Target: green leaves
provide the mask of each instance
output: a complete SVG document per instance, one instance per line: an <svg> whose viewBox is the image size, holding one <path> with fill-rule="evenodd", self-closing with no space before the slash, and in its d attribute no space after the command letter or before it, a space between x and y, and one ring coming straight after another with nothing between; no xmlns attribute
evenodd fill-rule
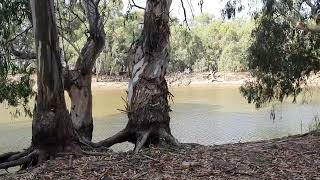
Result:
<svg viewBox="0 0 320 180"><path fill-rule="evenodd" d="M207 15L204 15L200 17L196 17L192 24L191 32L184 27L176 24L172 24L171 39L171 58L169 66L169 72L173 72L178 71L182 72L187 69L198 72L211 71L215 71L215 70L232 72L237 71L243 71L247 70L247 60L246 58L250 40L250 33L253 26L251 22L239 21L225 22L217 20L214 20Z"/></svg>
<svg viewBox="0 0 320 180"><path fill-rule="evenodd" d="M7 40L12 37L12 35L16 33L15 29L17 25L18 26L21 25L24 20L26 16L27 8L27 1L25 0L3 0L0 4L0 42L6 40Z"/></svg>
<svg viewBox="0 0 320 180"><path fill-rule="evenodd" d="M26 115L31 115L30 110L28 103L30 99L30 97L34 95L32 88L32 81L31 76L33 72L33 68L27 67L27 63L16 59L12 56L9 49L11 41L15 38L19 31L26 28L27 24L25 24L27 16L28 10L27 6L28 1L24 0L4 0L0 2L0 102L2 103L6 102L10 106L15 106L13 107L21 106ZM28 47L33 46L29 44ZM20 113L19 110L15 112Z"/></svg>
<svg viewBox="0 0 320 180"><path fill-rule="evenodd" d="M246 84L239 89L246 98L247 98L249 103L255 103L257 107L274 100L282 101L289 96L294 96L293 100L295 101L298 94L301 93L303 85L307 82L308 77L313 73L319 72L320 68L319 54L320 42L320 38L319 34L305 32L291 27L288 21L284 18L275 13L263 12L257 20L257 25L252 34L253 42L249 48L248 63L251 73L255 79L246 83Z"/></svg>

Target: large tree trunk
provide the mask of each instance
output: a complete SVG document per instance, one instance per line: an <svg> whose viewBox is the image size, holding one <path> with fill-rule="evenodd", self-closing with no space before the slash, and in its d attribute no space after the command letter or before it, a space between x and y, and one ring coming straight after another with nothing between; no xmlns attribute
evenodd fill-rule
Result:
<svg viewBox="0 0 320 180"><path fill-rule="evenodd" d="M86 139L91 140L92 136L93 127L92 110L92 101L91 84L92 70L96 60L103 48L105 43L105 34L103 24L103 18L100 16L98 7L99 5L99 0L82 0L81 3L86 15L87 21L89 25L89 31L90 35L81 51L81 52L78 58L76 67L70 72L65 72L65 87L70 97L71 101L71 117L75 128L80 135ZM17 50L12 46L11 50L14 55L22 59L36 59L36 53L28 52L22 52ZM75 4L79 2L76 1L71 1L71 4Z"/></svg>
<svg viewBox="0 0 320 180"><path fill-rule="evenodd" d="M31 148L21 153L14 153L1 159L0 169L5 169L12 166L19 165L29 166L31 164L37 164L55 155L59 152L74 149L77 136L73 128L72 122L66 107L64 96L64 89L62 81L62 66L59 54L57 28L54 13L54 0L32 0L31 5L33 20L33 24L35 36L35 45L37 52L38 59L37 80L38 90L35 109L34 110L32 126L32 141Z"/></svg>
<svg viewBox="0 0 320 180"><path fill-rule="evenodd" d="M170 129L170 118L169 114L170 108L168 102L170 94L168 88L165 78L166 71L169 58L169 38L170 34L169 23L169 11L171 3L171 0L147 0L144 22L144 26L142 36L140 40L136 45L136 48L131 78L129 82L128 97L128 106L127 108L129 121L125 129L113 137L98 143L97 146L110 146L116 143L127 141L131 142L135 144L135 151L138 152L141 148L150 144L158 144L163 140L168 143L177 144L177 140L172 135Z"/></svg>
<svg viewBox="0 0 320 180"><path fill-rule="evenodd" d="M36 105L34 112L34 116L32 126L32 145L37 148L43 149L43 148L49 151L56 152L62 150L74 140L75 136L71 119L67 110L64 95L64 89L62 81L62 67L58 45L58 39L55 16L54 15L54 4L53 0L32 0L32 5L31 3L33 17L33 21L35 36L35 41L38 57L38 62L37 81L38 89Z"/></svg>
<svg viewBox="0 0 320 180"><path fill-rule="evenodd" d="M81 53L76 63L75 69L68 73L68 79L66 85L66 89L70 97L71 101L71 106L70 110L72 120L74 127L77 131L80 136L88 140L92 139L93 124L92 111L92 93L91 88L92 74L92 70L99 55L102 51L104 47L105 43L105 34L103 24L103 20L99 14L98 5L99 1L93 0L82 0L82 6L85 11L86 16L89 24L89 28L90 34L84 47L82 48Z"/></svg>
<svg viewBox="0 0 320 180"><path fill-rule="evenodd" d="M54 12L54 5L53 0L44 1L42 0L32 0L32 5L31 3L34 30L35 34L36 47L38 56L38 69L37 74L38 90L36 106L34 112L32 126L32 145L37 148L46 150L52 152L63 151L66 146L71 144L75 138L72 122L67 109L64 96L64 90L62 80L62 68L58 44L58 36L56 22Z"/></svg>

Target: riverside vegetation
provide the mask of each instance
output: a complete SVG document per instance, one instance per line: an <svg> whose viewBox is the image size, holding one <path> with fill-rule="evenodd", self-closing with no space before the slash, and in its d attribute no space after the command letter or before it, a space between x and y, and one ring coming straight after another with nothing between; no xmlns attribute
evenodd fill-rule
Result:
<svg viewBox="0 0 320 180"><path fill-rule="evenodd" d="M319 57L320 1L300 0L260 1L261 8L255 12L252 20L235 19L228 21L220 20L205 13L188 21L183 0L180 1L185 14L184 22L170 16L171 0L147 0L145 7L140 7L133 0L129 1L129 12L122 14L123 5L122 1L92 0L71 1L53 0L15 0L0 2L0 73L1 81L0 101L11 106L21 106L26 115L33 116L32 125L32 142L23 152L10 152L0 155L0 169L7 169L16 165L28 170L25 175L5 175L4 178L30 179L57 178L127 179L152 178L182 179L197 178L318 178L319 134L317 130L309 133L280 139L250 143L206 147L192 144L181 144L170 131L170 101L174 98L169 90L165 74L180 72L210 72L213 77L220 71L229 71L234 72L249 71L252 77L241 86L240 91L247 100L258 108L275 100L282 101L291 96L294 102L312 75L318 73L320 65ZM120 132L99 142L92 142L93 123L92 104L92 78L95 73L99 81L100 74L115 75L127 74L129 78L127 96L124 100L128 123ZM227 18L235 18L237 12L244 10L241 1L229 0L222 12ZM128 141L135 145L132 152L114 154L107 150L111 145ZM64 92L68 93L71 101L70 113L67 108ZM32 111L28 103L35 95L35 104ZM36 77L37 91L32 90L34 73ZM202 12L204 0L198 2ZM130 11L135 7L144 11ZM249 4L250 8L255 8L255 3Z"/></svg>

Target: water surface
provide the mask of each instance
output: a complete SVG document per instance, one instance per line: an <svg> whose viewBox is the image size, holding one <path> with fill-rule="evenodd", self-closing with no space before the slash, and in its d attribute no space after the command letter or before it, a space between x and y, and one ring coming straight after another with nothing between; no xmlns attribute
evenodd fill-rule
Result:
<svg viewBox="0 0 320 180"><path fill-rule="evenodd" d="M207 145L251 141L274 138L307 132L311 126L314 118L318 113L320 102L320 95L318 91L312 91L313 94L310 102L301 104L301 101L295 104L287 103L275 105L276 119L270 119L270 107L263 108L258 110L252 105L247 103L241 96L237 87L224 87L175 88L171 90L174 95L174 101L172 104L171 122L172 132L175 137L182 142L189 142ZM120 98L125 96L125 90L94 90L93 94L94 132L94 141L99 141L114 134L126 126L127 116L117 109L124 109L124 101ZM2 105L0 108L0 153L19 150L26 147L30 144L31 136L31 119L22 117L13 120L9 113L10 111ZM116 150L126 150L133 147L129 142L113 147Z"/></svg>

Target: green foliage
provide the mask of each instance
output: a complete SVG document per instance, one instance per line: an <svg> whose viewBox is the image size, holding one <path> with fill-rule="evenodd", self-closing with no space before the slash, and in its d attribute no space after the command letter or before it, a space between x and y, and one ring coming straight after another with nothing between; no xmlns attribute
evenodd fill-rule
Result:
<svg viewBox="0 0 320 180"><path fill-rule="evenodd" d="M27 8L28 5L26 0L4 0L0 2L0 38L1 36L0 40L3 44L3 41L9 40L16 32L16 28L22 24L26 16Z"/></svg>
<svg viewBox="0 0 320 180"><path fill-rule="evenodd" d="M213 16L208 14L204 14L195 18L191 23L191 31L179 24L179 20L175 18L171 18L171 48L169 68L168 71L173 72L193 71L197 72L216 71L243 71L247 70L246 51L249 45L249 37L252 27L252 23L243 21L224 22L220 20L214 20ZM125 14L122 13L122 5L121 1L110 1L108 5L103 11L106 21L105 25L106 37L106 46L97 61L96 72L100 74L117 75L125 73L129 71L129 66L128 53L131 49L133 44L140 36L143 25L143 11L137 11L129 12ZM60 8L62 12L62 32L78 47L82 47L86 39L86 27L73 15L69 13L70 9L81 17L83 16L80 8L76 6L66 7L62 4ZM63 41L68 62L70 66L73 66L77 58L77 53L69 42Z"/></svg>
<svg viewBox="0 0 320 180"><path fill-rule="evenodd" d="M202 50L203 50L203 46L201 40L198 36L194 34L184 27L180 25L176 25L171 28L171 35L172 33L171 40L171 50L170 57L169 72L182 72L187 69L192 70L192 66L193 66L197 59L200 59L201 54L197 53Z"/></svg>
<svg viewBox="0 0 320 180"><path fill-rule="evenodd" d="M240 89L243 95L247 98L249 103L255 103L258 108L263 104L275 100L283 101L287 96L294 96L294 101L302 89L302 85L306 83L307 78L313 73L318 73L320 66L319 55L320 42L320 38L319 34L305 32L291 27L288 21L277 14L269 11L265 11L257 19L257 25L252 34L253 42L249 49L248 60L248 66L252 74L255 79L248 82Z"/></svg>
<svg viewBox="0 0 320 180"><path fill-rule="evenodd" d="M31 76L33 72L33 68L28 68L22 64L19 60L15 60L10 53L9 44L19 31L22 31L26 28L25 21L27 17L28 7L27 1L23 0L5 0L0 3L0 103L6 102L10 106L22 106L23 109L26 115L32 115L28 104L30 96L34 95L32 88L32 81ZM22 46L26 44L21 43ZM21 113L18 110L17 113Z"/></svg>
<svg viewBox="0 0 320 180"><path fill-rule="evenodd" d="M247 70L246 53L247 47L244 45L240 43L234 43L227 45L223 50L220 59L220 60L218 63L219 70L222 71L242 72Z"/></svg>
<svg viewBox="0 0 320 180"><path fill-rule="evenodd" d="M252 23L248 22L240 21L225 22L211 19L213 18L206 14L195 18L195 22L192 22L193 26L190 31L178 24L172 24L171 41L171 58L169 68L169 72L174 72L178 71L182 72L188 69L196 72L217 71L215 70L232 72L247 71L247 52L250 42L250 34L252 27Z"/></svg>
<svg viewBox="0 0 320 180"><path fill-rule="evenodd" d="M141 23L143 23L143 12L139 11L129 13L125 15L121 13L121 9L114 9L113 15L110 15L108 21L106 22L105 29L107 35L106 38L106 45L105 49L101 54L99 58L101 61L101 67L100 72L110 75L116 75L125 72L127 72L129 68L128 55L129 50L131 49L133 44L139 37L141 33L142 27Z"/></svg>

